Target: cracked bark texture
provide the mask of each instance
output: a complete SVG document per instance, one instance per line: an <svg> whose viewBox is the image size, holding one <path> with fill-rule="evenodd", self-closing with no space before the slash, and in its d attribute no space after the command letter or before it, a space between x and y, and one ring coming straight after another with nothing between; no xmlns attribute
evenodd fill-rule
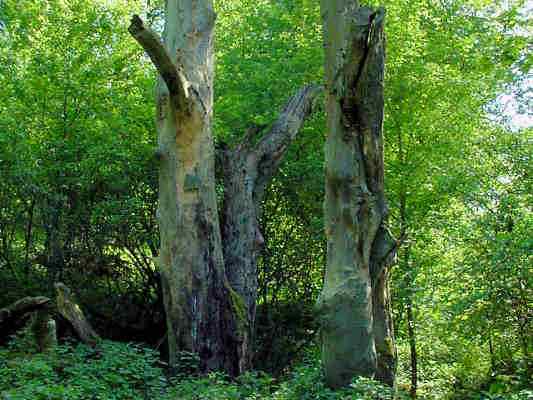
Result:
<svg viewBox="0 0 533 400"><path fill-rule="evenodd" d="M326 178L325 223L328 251L326 272L323 290L318 301L318 308L321 316L322 354L327 385L335 388L348 385L355 375L375 377L392 384L394 378L395 354L387 282L388 265L395 253L395 244L386 227L387 208L384 191L383 140L383 87L385 44L383 29L384 11L361 6L355 0L321 0L324 35L328 132L326 147Z"/></svg>
<svg viewBox="0 0 533 400"><path fill-rule="evenodd" d="M305 120L312 112L314 100L322 90L319 86L310 85L302 88L290 99L271 128L258 139L265 128L260 126L251 127L241 143L233 149L225 151L223 162L225 193L222 214L222 231L224 246L224 257L227 275L231 286L244 301L244 317L246 321L240 369L245 370L250 367L252 353L258 284L257 279L257 259L264 243L258 220L261 215L265 189L276 172L290 144L299 131Z"/></svg>

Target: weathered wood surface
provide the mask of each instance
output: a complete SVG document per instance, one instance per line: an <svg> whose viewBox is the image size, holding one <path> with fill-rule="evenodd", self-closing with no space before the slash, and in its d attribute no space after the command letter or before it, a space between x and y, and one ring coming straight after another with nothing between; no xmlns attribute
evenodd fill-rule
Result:
<svg viewBox="0 0 533 400"><path fill-rule="evenodd" d="M41 296L33 297L25 297L0 310L0 343L5 343L9 336L15 333L26 325L32 314L31 329L35 336L40 351L44 351L54 346L57 342L56 325L53 315L57 313L63 317L72 327L74 331L81 341L92 346L96 345L100 338L86 318L80 306L76 301L70 289L62 283L56 283L54 286L56 290L56 303L54 304L50 298Z"/></svg>
<svg viewBox="0 0 533 400"><path fill-rule="evenodd" d="M160 255L156 261L160 270L167 321L170 366L177 366L180 351L199 354L202 371L221 369L232 375L237 375L249 368L257 286L256 260L262 244L262 237L257 224L263 193L282 160L288 146L311 111L313 101L319 90L313 86L306 87L293 96L269 131L260 139L252 133L232 153L237 159L225 163L226 194L223 212L224 223L221 229L214 177L215 157L212 127L213 101L214 53L213 43L215 16L212 0L173 0L166 2L165 30L162 39L147 27L138 16L133 16L129 31L146 52L158 71L156 127L158 135L159 185L158 217L161 239ZM221 230L225 236L222 245ZM255 134L264 133L261 128Z"/></svg>
<svg viewBox="0 0 533 400"><path fill-rule="evenodd" d="M161 276L168 330L169 360L171 367L178 367L180 351L199 354L203 371L220 369L234 375L239 373L239 354L243 341L240 314L242 300L231 288L225 275L214 176L214 145L212 127L213 99L214 54L213 43L215 15L212 0L173 0L166 2L165 25L163 40L143 24L139 17L133 17L129 31L146 51L160 75L156 97L157 108L156 127L158 135L159 185L158 220L161 239L160 253L157 261Z"/></svg>
<svg viewBox="0 0 533 400"><path fill-rule="evenodd" d="M70 289L62 283L56 283L54 286L56 290L56 298L57 310L61 316L63 316L72 326L79 339L88 345L95 346L100 339L98 335L87 320L80 306L76 301Z"/></svg>
<svg viewBox="0 0 533 400"><path fill-rule="evenodd" d="M396 244L386 227L387 209L384 187L383 138L385 37L383 32L384 10L360 6L357 0L321 0L324 33L328 134L326 146L326 178L325 225L327 240L327 265L324 286L318 302L322 323L322 354L328 386L337 387L348 385L354 376L372 376L392 385L396 361L387 279L389 262L394 256Z"/></svg>
<svg viewBox="0 0 533 400"><path fill-rule="evenodd" d="M25 297L5 307L0 309L0 344L4 343L8 340L9 336L15 333L27 323L29 316L29 314L47 307L51 304L51 300L49 298L41 296L35 297Z"/></svg>
<svg viewBox="0 0 533 400"><path fill-rule="evenodd" d="M290 145L299 132L305 121L313 113L313 104L323 89L318 85L307 85L296 92L282 109L278 118L269 129L262 127L252 127L242 141L233 149L226 150L223 162L225 191L222 212L222 232L225 267L230 285L244 301L245 310L243 316L246 320L246 329L243 333L243 342L240 369L243 371L250 368L251 363L258 283L257 261L264 244L264 240L259 226L265 190L277 171Z"/></svg>
<svg viewBox="0 0 533 400"><path fill-rule="evenodd" d="M25 297L17 301L6 307L0 309L0 325L7 325L12 321L17 319L21 316L27 313L33 312L48 305L51 301L48 297L39 296L37 297Z"/></svg>

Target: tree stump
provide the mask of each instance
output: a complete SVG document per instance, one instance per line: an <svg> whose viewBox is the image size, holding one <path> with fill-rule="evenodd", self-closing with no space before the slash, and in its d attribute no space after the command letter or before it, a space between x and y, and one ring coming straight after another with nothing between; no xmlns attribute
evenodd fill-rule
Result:
<svg viewBox="0 0 533 400"><path fill-rule="evenodd" d="M54 286L56 290L57 300L56 298L58 312L69 322L80 339L80 340L89 345L95 346L100 339L98 335L87 320L81 308L74 298L70 289L62 283L56 283Z"/></svg>

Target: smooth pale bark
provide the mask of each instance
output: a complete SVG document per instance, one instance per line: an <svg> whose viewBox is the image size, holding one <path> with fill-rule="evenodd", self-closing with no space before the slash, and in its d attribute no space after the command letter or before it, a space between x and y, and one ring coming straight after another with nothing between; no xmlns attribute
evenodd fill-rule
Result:
<svg viewBox="0 0 533 400"><path fill-rule="evenodd" d="M225 151L223 159L225 193L222 214L223 223L222 230L224 246L224 257L227 275L231 286L244 301L245 309L246 329L243 333L243 343L240 370L246 370L251 366L252 350L258 284L257 277L257 259L264 243L258 220L261 216L262 204L265 190L279 166L290 144L299 131L305 120L312 112L312 104L322 89L317 86L306 86L298 91L288 102L268 132L258 139L264 127L252 127L240 144L233 149Z"/></svg>
<svg viewBox="0 0 533 400"><path fill-rule="evenodd" d="M225 276L215 191L214 164L214 151L212 129L213 85L213 35L215 16L211 0L167 0L166 5L166 21L163 46L157 36L146 27L138 17L133 17L129 31L146 51L160 74L157 92L157 106L156 125L158 133L158 149L156 154L160 162L158 216L161 240L160 254L158 258L167 320L170 367L177 367L181 351L199 354L202 371L221 369L233 374L238 373L238 355L234 353L242 340L239 313L243 307L242 300L231 288Z"/></svg>
<svg viewBox="0 0 533 400"><path fill-rule="evenodd" d="M305 87L292 98L269 132L254 145L254 137L263 130L259 129L246 137L241 145L224 156L225 183L226 187L223 214L224 252L221 243L219 218L216 206L212 122L213 92L213 44L214 14L210 0L167 0L164 46L156 34L146 27L138 16L134 16L129 31L146 51L160 74L157 98L157 126L159 146L156 155L160 162L158 215L162 247L158 259L167 319L170 366L177 367L181 351L199 354L202 371L221 369L234 376L249 368L257 286L257 257L262 244L262 237L257 224L264 190L275 172L288 146L311 111L311 105L318 92L316 87ZM224 264L223 252L227 260Z"/></svg>
<svg viewBox="0 0 533 400"><path fill-rule="evenodd" d="M384 37L383 30L384 10L361 7L355 0L321 0L324 32L328 132L326 147L326 182L325 219L328 250L324 287L318 302L322 326L322 354L327 384L333 388L348 385L355 376L389 376L382 364L390 365L390 360L395 358L387 283L387 266L395 251L396 244L385 227L387 208L384 193L383 154L383 109Z"/></svg>

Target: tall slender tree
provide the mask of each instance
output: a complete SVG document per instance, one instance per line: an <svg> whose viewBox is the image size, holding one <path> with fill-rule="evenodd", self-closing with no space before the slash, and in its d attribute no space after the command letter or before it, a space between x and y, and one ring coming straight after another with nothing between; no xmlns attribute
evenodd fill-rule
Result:
<svg viewBox="0 0 533 400"><path fill-rule="evenodd" d="M327 267L324 285L318 304L322 318L322 354L328 386L337 387L347 385L355 375L375 376L389 384L393 384L396 361L387 281L389 264L395 253L396 245L386 226L387 208L384 191L383 140L383 87L385 52L385 40L383 31L384 11L360 6L356 0L321 0L324 33L328 134L326 146L326 179L325 220L327 240Z"/></svg>

